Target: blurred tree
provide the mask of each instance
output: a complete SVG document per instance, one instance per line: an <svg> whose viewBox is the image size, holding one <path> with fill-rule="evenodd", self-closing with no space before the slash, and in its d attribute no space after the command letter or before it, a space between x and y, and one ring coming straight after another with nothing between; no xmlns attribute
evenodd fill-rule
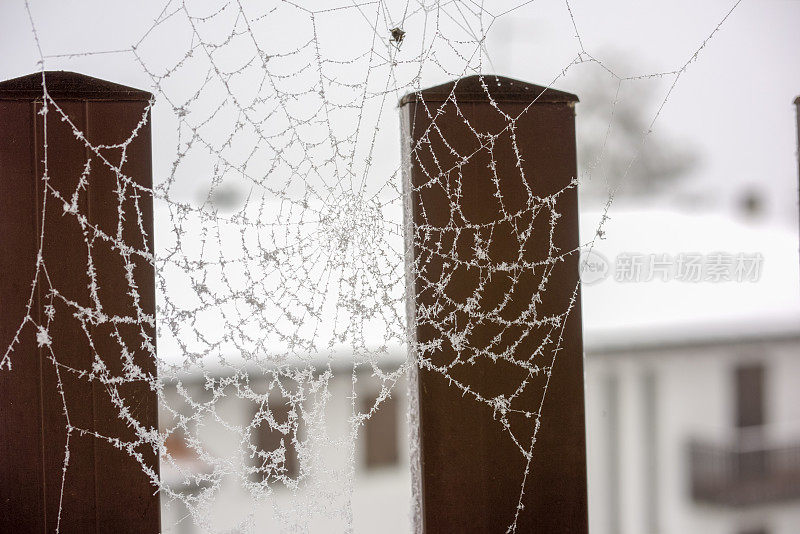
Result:
<svg viewBox="0 0 800 534"><path fill-rule="evenodd" d="M598 64L594 63L580 70L577 81L581 101L578 108L577 132L580 184L583 201L605 201L611 192L618 196L642 198L657 195L671 188L699 164L698 153L689 143L671 138L660 133L648 135L650 125L661 103L659 99L666 79L660 78L621 80ZM608 64L612 64L617 72L635 72L626 67L626 59L613 58Z"/></svg>
<svg viewBox="0 0 800 534"><path fill-rule="evenodd" d="M223 212L231 212L242 206L246 196L246 192L241 187L228 183L223 184L212 187L208 193L208 198L214 207Z"/></svg>

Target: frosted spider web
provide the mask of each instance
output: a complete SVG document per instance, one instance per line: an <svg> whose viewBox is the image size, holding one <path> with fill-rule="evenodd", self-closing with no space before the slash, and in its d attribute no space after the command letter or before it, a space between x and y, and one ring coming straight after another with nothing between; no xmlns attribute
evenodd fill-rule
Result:
<svg viewBox="0 0 800 534"><path fill-rule="evenodd" d="M408 373L422 365L449 378L450 368L430 365L437 342L418 347L410 333L431 316L405 317L407 252L404 238L402 173L396 104L402 96L439 82L493 70L486 39L498 22L532 8L531 2L476 2L472 1L327 3L249 2L190 3L170 0L137 42L126 49L50 56L39 50L42 71L73 60L109 55L141 71L150 82L156 154L169 164L156 167L153 189L141 188L125 171L125 149L149 118L147 112L129 138L116 146L124 157L113 161L103 156L105 146L92 144L42 86L42 112L67 120L90 156L75 190L48 189L42 203L64 204L62 219L42 219L42 229L73 224L83 229L89 302L78 302L48 281L47 265L40 250L35 279L49 288L45 322L37 321L29 309L0 364L11 370L19 337L33 335L57 371L105 386L120 418L136 431L135 441L122 441L69 423L70 405L63 403L68 426L61 493L69 482L70 436L88 433L135 457L164 501L185 511L175 524L164 523L165 532L191 522L203 531L349 531L357 523L351 503L356 476L357 438L364 424L392 398L405 395ZM112 236L88 224L79 202L96 167L110 168L117 177L120 219L142 221L136 197L151 196L155 206L155 249L127 242L121 230ZM462 366L480 358L501 358L549 380L561 343L558 330L573 310L575 291L555 317L517 316L518 337L545 323L553 329L533 362L469 345L469 337L448 318L432 320L441 342L457 348ZM124 317L107 316L93 265L92 250L109 249L130 268L132 256L148 261L156 270L157 306L155 318L140 306L134 269L125 269L133 313ZM111 334L115 351L95 350L90 368L68 366L49 332L62 313L79 317L89 343L97 347L89 326L117 321L140 326L142 348ZM555 86L576 66L592 63L605 69L618 86L655 78L671 80L671 88L652 113L651 129L676 83L706 45L706 39L686 62L669 72L616 75L585 48L570 3L563 4L575 32L577 54L548 83ZM547 424L547 413L527 411L534 433L530 442L519 441L507 421L517 395L529 385L525 380L505 395L486 398L471 385L451 380L467 397L493 408L498 429L508 433L530 465L539 427ZM126 382L148 380L159 395L159 429L140 425L120 389ZM157 379L130 363L120 377L109 373L103 363L140 350L148 351L158 364ZM553 208L558 192L546 198L528 198L526 211L551 210L548 228L523 228L517 235L521 247L534 232L552 232L559 215ZM215 517L230 486L249 498L234 524L221 524ZM462 306L470 320L507 328L495 313ZM447 272L429 280L412 261L409 272L416 283L446 285ZM520 497L535 489L536 472L520 472ZM159 452L161 475L139 452L146 447ZM509 524L497 528L514 532L523 507L511 505ZM266 450L254 437L266 428L278 439ZM551 249L541 265L578 252ZM227 436L229 446L220 446L208 437L212 430ZM410 403L410 456L417 446ZM348 414L341 420L332 415L332 407L344 405ZM493 136L478 124L466 124L478 136ZM157 325L157 354L146 328ZM620 185L608 186L607 212ZM586 248L602 235L605 214ZM605 137L613 134L615 100ZM514 144L513 126L518 117L505 116ZM738 1L709 34L710 39L737 5ZM412 499L412 517L419 518L418 499ZM37 19L29 17L38 46ZM477 256L491 243L475 243ZM485 264L485 277L501 268ZM411 158L425 146L410 146ZM427 105L432 117L441 103ZM44 154L44 168L55 163ZM544 400L548 380L538 392ZM422 236L416 246L431 246ZM520 262L514 269L535 269Z"/></svg>

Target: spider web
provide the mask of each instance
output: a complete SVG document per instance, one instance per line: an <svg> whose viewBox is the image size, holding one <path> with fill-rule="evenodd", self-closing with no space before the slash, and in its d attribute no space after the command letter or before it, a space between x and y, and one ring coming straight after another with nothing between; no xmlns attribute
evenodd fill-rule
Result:
<svg viewBox="0 0 800 534"><path fill-rule="evenodd" d="M579 283L558 314L542 318L523 312L511 319L468 305L458 307L470 324L488 323L521 339L545 324L550 330L532 359L520 360L497 348L472 346L464 325L422 307L406 318L407 278L427 287L445 287L449 273L434 277L408 258L404 224L403 164L397 145L399 126L395 104L405 95L442 81L493 70L485 40L498 20L518 16L531 2L487 3L470 1L314 3L229 1L192 3L170 0L129 49L47 56L39 49L42 71L56 63L108 55L134 64L149 80L155 97L129 139L113 147L123 152L119 162L103 157L105 145L91 144L76 125L70 126L91 154L75 190L49 188L42 202L42 229L75 224L83 230L89 302L77 302L49 280L45 256L40 248L34 285L44 279L50 301L43 323L31 314L34 296L0 367L11 369L19 336L34 335L59 374L68 373L87 383L101 382L122 419L135 430L135 440L125 441L69 423L70 406L64 401L67 426L62 492L68 483L70 435L90 433L135 457L168 507L182 507L186 514L164 530L191 522L204 531L259 531L270 526L282 531L351 531L358 437L364 424L392 398L405 395L408 375L420 367L440 373L469 398L492 407L499 431L507 432L527 461L512 522L497 528L515 533L524 493L536 490L530 466L539 427L547 424L547 413L516 409L514 400L531 387L544 399L561 342L561 328L572 311ZM96 325L116 320L138 326L144 347L158 363L157 379L131 363L118 376L103 365L139 349L111 332L114 351L95 350L89 368L69 367L49 331L58 317L55 302L79 319L91 347L99 347ZM136 198L151 197L155 206L155 249L89 225L80 200L98 165L116 173L120 220L143 220ZM475 364L476 359L505 360L544 380L524 380L504 395L488 398L470 384L453 378L453 368ZM122 257L133 312L122 318L106 315L91 251L102 247ZM651 130L678 80L706 45L705 40L688 60L673 71L619 77L586 50L570 3L564 2L579 51L549 83L554 86L576 65L593 64L607 70L619 86L653 78L672 80L669 90L653 114ZM124 171L125 151L152 112L155 118L156 186L144 189ZM124 383L147 380L159 394L160 429L143 426L125 403ZM141 307L132 256L145 259L156 271L157 307L155 318ZM563 190L546 197L529 197L525 211L549 213L547 226L518 228L518 245L523 248L534 232L553 232L559 216L553 205ZM508 270L534 270L580 251L551 248L538 264L481 265L483 278ZM233 486L248 499L235 524L220 524L222 496ZM528 417L533 438L517 437L508 419L515 412ZM71 119L49 95L43 78L42 114ZM439 338L423 346L414 342L413 331L419 325L433 326ZM446 343L460 355L448 365L435 365L432 356ZM414 390L409 388L410 456L416 451ZM138 453L144 446L159 451L161 474ZM47 202L64 204L64 217L53 220L44 218ZM414 246L432 249L436 238L425 232L413 234ZM618 187L609 187L605 212L588 249L599 236ZM492 239L475 238L475 258L485 256ZM498 134L462 119L479 139ZM461 261L455 251L436 250L454 265ZM428 149L422 144L410 147L409 161ZM229 446L220 447L210 435L226 434ZM480 284L468 302L480 302L484 288ZM146 328L157 326L157 352ZM511 216L504 211L483 236ZM605 136L613 133L615 100ZM343 405L348 413L343 420L331 413ZM532 300L547 291L546 275ZM412 500L412 517L419 518L418 497ZM432 118L443 103L426 105ZM503 116L512 132L518 117ZM714 36L737 2L708 36ZM526 166L520 159L517 172L524 178ZM458 205L457 183L449 200ZM266 432L271 447L256 438ZM494 160L491 142L482 146ZM34 16L30 22L39 43Z"/></svg>

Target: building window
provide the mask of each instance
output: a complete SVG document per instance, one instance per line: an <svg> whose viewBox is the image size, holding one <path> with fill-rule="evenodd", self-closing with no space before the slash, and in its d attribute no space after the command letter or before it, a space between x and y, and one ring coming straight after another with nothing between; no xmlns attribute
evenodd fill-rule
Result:
<svg viewBox="0 0 800 534"><path fill-rule="evenodd" d="M398 404L395 398L390 397L383 400L369 419L365 421L364 429L365 457L365 465L367 469L395 466L399 463L398 430ZM369 412L375 404L378 395L374 394L364 396L361 407L363 412Z"/></svg>
<svg viewBox="0 0 800 534"><path fill-rule="evenodd" d="M262 410L261 416L256 412L253 417L263 417L263 412L270 411L278 427L276 428L266 419L261 419L253 429L252 437L256 450L254 457L254 466L256 470L254 476L254 481L272 483L281 480L286 483L281 477L287 477L294 480L298 477L300 463L296 447L292 440L296 438L297 430L297 420L292 414L292 407L289 403L270 401ZM282 443L285 450L283 460L278 458Z"/></svg>
<svg viewBox="0 0 800 534"><path fill-rule="evenodd" d="M735 423L737 428L742 428L765 425L766 420L764 396L765 392L764 384L765 370L761 363L742 365L735 369L735 404L736 408Z"/></svg>
<svg viewBox="0 0 800 534"><path fill-rule="evenodd" d="M750 429L750 437L753 437L752 432L760 433L760 427L766 423L765 408L764 366L760 364L749 364L736 367L736 418L735 422L737 427L744 430ZM742 451L737 455L738 467L738 476L744 479L759 479L765 476L767 469L767 451L760 449ZM759 529L752 531L759 534Z"/></svg>

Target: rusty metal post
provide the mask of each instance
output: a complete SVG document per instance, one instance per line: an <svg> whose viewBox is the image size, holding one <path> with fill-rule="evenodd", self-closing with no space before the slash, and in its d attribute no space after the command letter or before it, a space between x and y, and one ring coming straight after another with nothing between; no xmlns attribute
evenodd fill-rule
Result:
<svg viewBox="0 0 800 534"><path fill-rule="evenodd" d="M504 532L511 525L516 532L583 533L588 531L581 316L578 283L578 205L576 188L569 185L577 177L573 95L497 76L472 76L406 96L401 102L404 155L409 306L417 347L428 347L420 357L417 390L419 444L416 483L422 501L418 529L428 533L453 532ZM574 306L564 322L537 325L525 336L523 323L533 317L562 317L574 297ZM465 326L466 342L448 339L443 330L458 331ZM509 404L504 404L523 380L528 384ZM536 438L527 474L525 453ZM539 269L503 267L541 262ZM479 321L469 306L478 306L486 320ZM506 350L513 361L490 357ZM479 284L483 284L478 301L469 303ZM477 393L483 399L499 399L495 407L474 397ZM506 408L506 429L498 412ZM541 412L541 425L537 433L536 415ZM472 347L469 354L460 353L465 345ZM547 261L563 253L563 261ZM550 215L560 214L556 225ZM524 314L535 307L535 316ZM543 282L547 291L538 294Z"/></svg>
<svg viewBox="0 0 800 534"><path fill-rule="evenodd" d="M118 237L127 245L142 313L155 317L155 283L152 263L136 251L153 250L152 197L143 191L135 195L133 183L118 197L119 168L139 186L152 188L149 93L75 73L54 71L45 73L48 94L70 120L64 120L51 101L43 114L42 72L0 83L0 344L3 350L14 340L22 320L28 315L9 360L0 370L0 531L5 532L118 532L157 533L160 527L159 496L133 452L157 476L158 456L152 445L139 442L130 451L117 448L120 444L136 442L134 431L120 416L106 379L125 377L116 388L121 403L145 429L157 429L157 393L149 387L156 374L155 362L143 345L155 341L155 325L141 320L134 302ZM40 266L29 314L26 310L37 268L40 242L44 268ZM91 269L95 273L101 310L92 296ZM49 324L49 333L37 336L39 326ZM90 242L93 267L89 267L87 238ZM102 369L93 354L97 353L107 369ZM135 370L141 370L145 377L137 380ZM47 153L47 181L45 177L45 146ZM124 150L120 148L137 131Z"/></svg>

